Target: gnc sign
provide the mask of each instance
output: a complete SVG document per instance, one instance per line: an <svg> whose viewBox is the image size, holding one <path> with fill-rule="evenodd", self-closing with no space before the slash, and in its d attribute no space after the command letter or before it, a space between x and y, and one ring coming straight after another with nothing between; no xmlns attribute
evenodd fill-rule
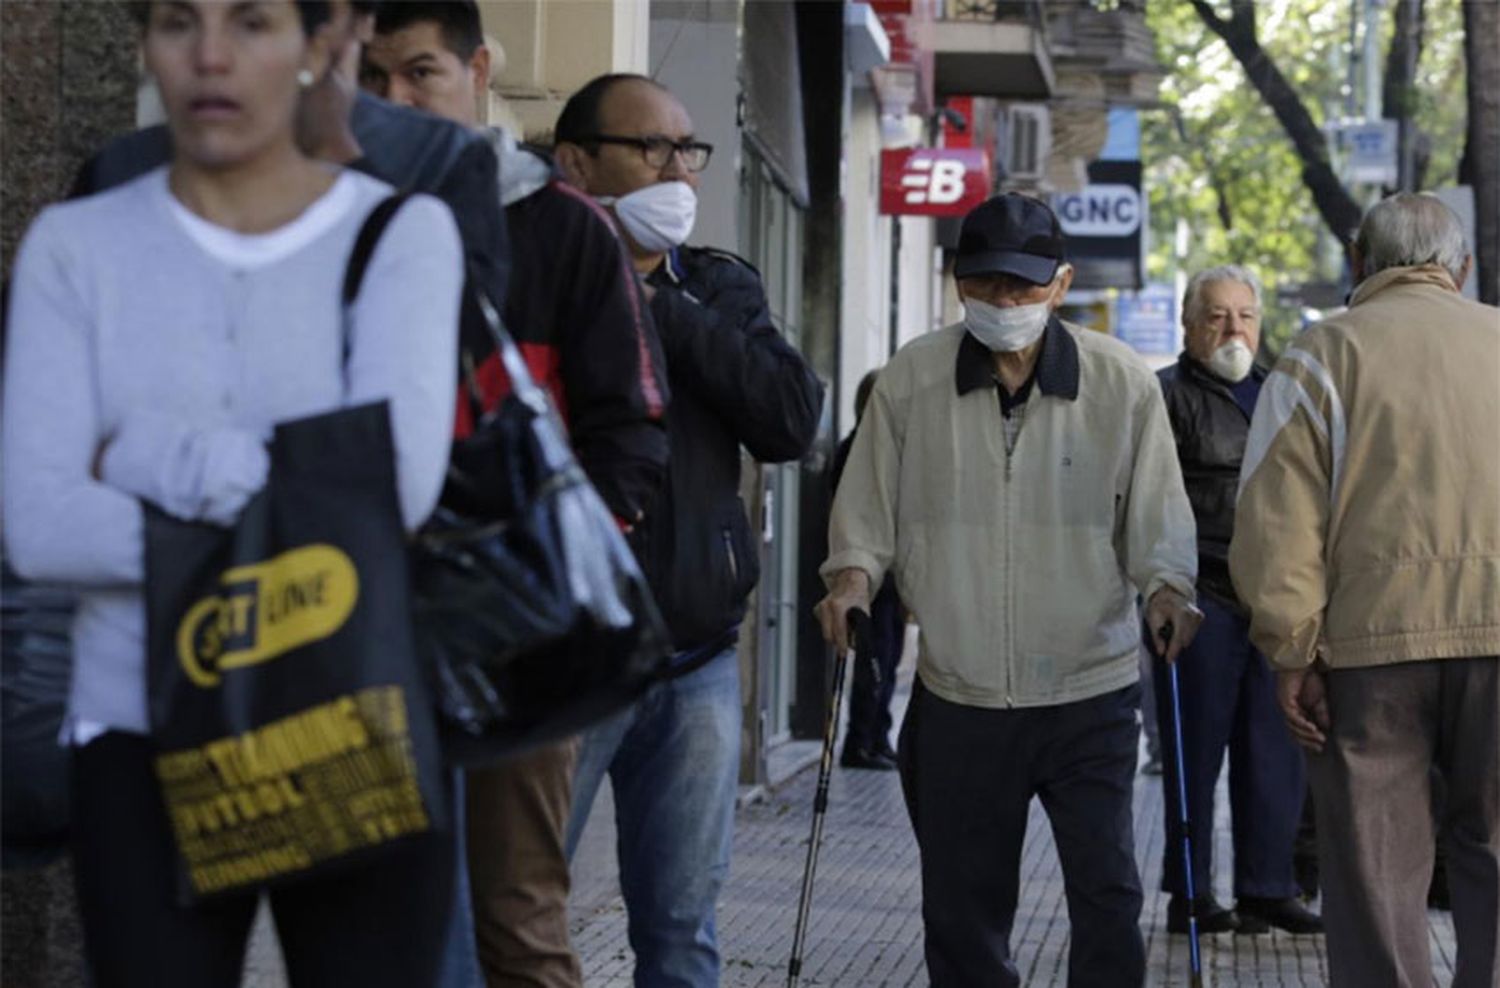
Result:
<svg viewBox="0 0 1500 988"><path fill-rule="evenodd" d="M988 198L992 185L989 158L986 150L973 148L916 148L882 151L880 213L940 216L961 216Z"/></svg>

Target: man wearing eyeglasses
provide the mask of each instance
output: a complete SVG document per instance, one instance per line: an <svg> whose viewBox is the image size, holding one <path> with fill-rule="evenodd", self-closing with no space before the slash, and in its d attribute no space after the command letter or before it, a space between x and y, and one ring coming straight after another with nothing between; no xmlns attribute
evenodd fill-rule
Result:
<svg viewBox="0 0 1500 988"><path fill-rule="evenodd" d="M670 455L667 482L641 529L637 550L674 639L676 676L655 686L629 710L587 732L579 758L567 844L575 849L598 787L608 771L615 798L621 882L629 914L629 936L636 958L636 984L716 987L720 968L714 917L716 898L728 870L742 719L736 637L758 570L757 546L738 495L741 445L762 462L795 461L814 439L823 388L803 358L775 331L759 277L749 265L725 251L683 246L694 222L699 172L708 164L712 148L696 139L688 112L669 91L643 76L615 75L594 79L569 100L556 126L556 158L568 179L609 207L623 229L636 271L644 278L666 359L674 408L668 424Z"/></svg>

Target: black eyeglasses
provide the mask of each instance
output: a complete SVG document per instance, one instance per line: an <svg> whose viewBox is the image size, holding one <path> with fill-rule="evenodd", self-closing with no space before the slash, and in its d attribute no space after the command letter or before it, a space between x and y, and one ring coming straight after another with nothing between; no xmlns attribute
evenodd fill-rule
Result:
<svg viewBox="0 0 1500 988"><path fill-rule="evenodd" d="M657 169L665 168L674 154L681 153L686 170L694 173L702 171L708 164L714 147L710 144L697 141L675 141L664 136L634 137L600 134L595 134L580 140L581 144L612 144L637 147L648 166Z"/></svg>

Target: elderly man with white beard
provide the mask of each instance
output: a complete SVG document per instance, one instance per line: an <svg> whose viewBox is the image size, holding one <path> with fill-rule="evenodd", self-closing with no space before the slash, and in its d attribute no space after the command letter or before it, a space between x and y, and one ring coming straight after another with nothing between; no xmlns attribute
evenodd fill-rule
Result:
<svg viewBox="0 0 1500 988"><path fill-rule="evenodd" d="M1320 932L1322 922L1297 899L1291 857L1305 790L1305 760L1281 720L1272 669L1249 641L1249 617L1228 577L1228 550L1234 528L1236 491L1251 419L1266 371L1253 362L1259 343L1261 304L1259 283L1251 272L1235 265L1202 270L1190 279L1183 301L1184 350L1177 364L1159 372L1185 485L1197 528L1199 594L1206 619L1179 666L1184 771L1190 820L1213 821L1216 783L1227 747L1233 828L1235 911L1221 906L1211 895L1211 840L1193 841L1192 886L1185 883L1167 671L1159 658L1153 671L1167 774L1164 804L1167 838L1163 846L1163 890L1169 892L1168 927L1170 932L1188 932L1186 888L1197 889L1199 929L1206 932L1266 933L1272 925L1292 933Z"/></svg>

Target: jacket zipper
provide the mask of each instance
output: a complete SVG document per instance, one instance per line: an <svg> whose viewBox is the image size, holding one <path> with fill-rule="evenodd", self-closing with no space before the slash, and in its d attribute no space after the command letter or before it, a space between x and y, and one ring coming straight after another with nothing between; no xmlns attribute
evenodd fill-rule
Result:
<svg viewBox="0 0 1500 988"><path fill-rule="evenodd" d="M1014 495L1012 488L1013 462L1024 422L1024 404L1016 410L1022 417L1017 426L1013 442L1009 437L1009 431L1006 426L1002 401L999 409L1002 444L1005 450L1002 536L1004 541L1003 556L1003 570L1007 600L1004 612L1006 645L1003 659L1005 676L1005 702L1007 708L1013 708L1015 704L1013 693L1013 663L1015 655L1015 635L1014 626L1016 614L1014 583L1012 568L1012 550L1013 538L1011 518Z"/></svg>
<svg viewBox="0 0 1500 988"><path fill-rule="evenodd" d="M738 572L737 557L732 543L731 532L727 529L722 529L721 533L727 556L732 582L738 582Z"/></svg>
<svg viewBox="0 0 1500 988"><path fill-rule="evenodd" d="M1007 598L1006 617L1005 700L1007 708L1014 707L1012 684L1012 667L1015 655L1015 643L1014 624L1016 615L1012 558L1011 504L1014 496L1011 488L1014 451L1012 444L1006 444L1004 515L1003 521L1005 584ZM1016 445L1020 441L1017 434Z"/></svg>

